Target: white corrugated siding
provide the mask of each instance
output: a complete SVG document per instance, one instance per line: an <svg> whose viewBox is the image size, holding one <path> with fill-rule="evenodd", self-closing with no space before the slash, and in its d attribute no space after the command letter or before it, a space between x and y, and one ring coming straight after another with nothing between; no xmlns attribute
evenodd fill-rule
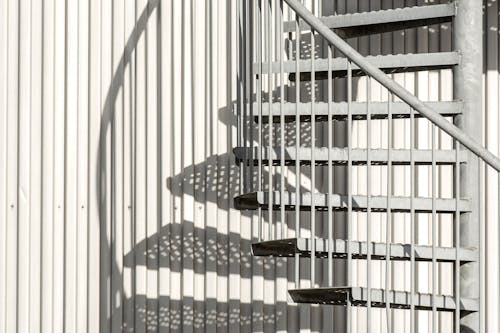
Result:
<svg viewBox="0 0 500 333"><path fill-rule="evenodd" d="M293 276L292 262L252 259L248 251L252 235L251 216L232 210L232 199L238 192L238 168L234 165L231 149L236 145L235 118L237 56L236 1L172 0L101 1L53 0L0 0L0 332L96 332L100 330L215 332L320 330L330 312L302 311L300 316L286 302L287 274ZM485 8L485 144L498 155L499 121L498 2L488 1ZM498 332L499 284L497 175L486 172L486 213L486 332ZM435 29L420 29L415 33L360 39L358 46L366 51L392 53L447 49L451 45L447 26ZM450 98L450 78L447 72L401 75L395 77L424 99L434 100ZM339 1L339 12L415 5L416 1L348 1ZM428 146L429 128L424 123L419 129L419 145ZM395 230L395 240L403 241L409 232L407 223ZM407 129L399 127L400 147L408 144ZM384 332L383 316L375 318L374 327ZM383 125L372 134L383 144ZM429 229L418 229L422 242L429 237ZM408 288L408 281L394 280L399 289ZM384 98L379 87L373 86L372 96ZM376 230L382 230L382 220L375 216ZM428 192L428 182L419 184L419 191ZM363 284L363 266L359 267L358 283ZM364 327L362 310L359 315L359 331ZM384 275L374 277L375 286L383 281ZM419 275L424 281L429 271L422 270ZM373 188L383 192L382 180ZM362 176L358 185L362 192ZM364 83L359 80L360 93Z"/></svg>

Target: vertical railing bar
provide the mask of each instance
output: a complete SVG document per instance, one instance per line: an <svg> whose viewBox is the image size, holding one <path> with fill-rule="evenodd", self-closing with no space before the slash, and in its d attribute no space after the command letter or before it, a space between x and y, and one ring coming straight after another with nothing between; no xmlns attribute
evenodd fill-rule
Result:
<svg viewBox="0 0 500 333"><path fill-rule="evenodd" d="M245 63L244 56L245 58L245 49L244 44L246 40L245 37L246 30L244 28L245 23L243 13L243 0L236 0L237 28L239 38L236 43L237 47L238 62L237 71L237 86L238 84L237 93L237 146L240 147L244 146L244 128L243 126L245 118L244 114L245 102L245 77L244 73ZM246 169L246 165L240 161L239 165L243 172L239 172L239 194L242 193L245 181L244 176Z"/></svg>
<svg viewBox="0 0 500 333"><path fill-rule="evenodd" d="M249 26L248 19L249 19L247 7L248 2L244 0L241 0L241 13L243 30L242 37L243 35L241 54L240 56L242 60L243 84L242 93L243 91L242 101L243 107L241 123L241 128L242 132L241 137L242 138L241 143L245 150L244 158L244 162L241 166L242 168L241 177L240 195L248 191L248 177L247 177L249 168L248 161L249 154L248 147L248 128L247 123L249 111L249 91L248 76L249 50L248 43L250 39L249 36Z"/></svg>
<svg viewBox="0 0 500 333"><path fill-rule="evenodd" d="M458 333L460 332L460 195L461 191L460 186L460 143L456 140L454 140L455 144L455 180L454 178L455 186L455 203L456 207L455 218L455 225L454 229L455 233L454 237L455 249L455 257L454 270L455 286L454 290L455 296L454 331Z"/></svg>
<svg viewBox="0 0 500 333"><path fill-rule="evenodd" d="M479 293L479 317L480 315L479 324L479 332L485 332L485 326L486 302L485 287L486 281L485 268L485 242L486 238L485 229L485 195L484 180L485 182L484 174L488 165L479 157L479 204L479 232L480 236L479 243L479 268L480 272ZM498 180L498 193L500 193L500 174L497 172ZM497 222L500 222L500 210L497 210ZM500 242L499 245L499 253L500 255ZM498 295L500 295L500 290L498 290ZM498 236L500 236L500 229ZM499 264L500 262L500 256L499 258Z"/></svg>
<svg viewBox="0 0 500 333"><path fill-rule="evenodd" d="M257 148L258 161L257 188L258 192L262 192L262 167L263 169L262 160L262 142L263 144L262 135L262 73L262 11L262 0L258 0L257 4L258 8L256 17L258 26L257 29L257 39L258 43L257 52L257 64L258 68L257 83L257 96L258 118L258 150ZM258 210L258 242L262 241L263 237L263 228L262 209L259 204Z"/></svg>
<svg viewBox="0 0 500 333"><path fill-rule="evenodd" d="M252 146L251 141L249 141L251 129L252 118L251 114L253 105L252 96L252 83L251 68L253 64L252 49L252 16L251 6L249 1L243 0L244 5L243 9L245 33L244 34L245 39L244 44L244 72L245 78L244 99L245 107L243 123L243 127L244 131L243 136L243 143L245 148L244 165L245 166L244 173L244 187L241 192L242 194L250 191L250 185L251 181L250 177L251 163L250 157Z"/></svg>
<svg viewBox="0 0 500 333"><path fill-rule="evenodd" d="M392 123L392 94L388 89L388 148L387 171L387 188L386 227L386 254L385 261L386 265L385 270L385 295L386 317L387 333L391 333L391 312L389 299L391 275L391 256L390 256L392 225L392 210L391 206L392 194L392 145L393 140Z"/></svg>
<svg viewBox="0 0 500 333"><path fill-rule="evenodd" d="M315 198L315 183L316 179L315 153L316 125L315 118L315 39L314 35L315 31L311 28L311 101L311 237L311 259L310 263L311 271L311 288L314 288L315 278L315 257L316 253L315 234L316 229L315 222L315 214L316 216L314 196Z"/></svg>
<svg viewBox="0 0 500 333"><path fill-rule="evenodd" d="M351 249L352 227L352 66L351 62L347 58L347 145L348 149L347 178L347 244L346 242L347 250L347 276L346 278L347 286L351 286L352 274L352 253ZM347 322L346 324L348 333L350 333L352 328L352 306L349 296L347 299Z"/></svg>
<svg viewBox="0 0 500 333"><path fill-rule="evenodd" d="M290 29L290 30L288 33L288 42L289 58L292 59L293 51L293 42L292 44L294 30ZM288 13L287 20L290 21L292 20L293 14L294 12L288 4L287 3Z"/></svg>
<svg viewBox="0 0 500 333"><path fill-rule="evenodd" d="M478 157L478 175L479 181L477 185L478 187L478 195L479 208L478 210L479 242L478 246L479 268L479 332L485 332L485 319L484 315L485 307L485 291L484 287L485 279L484 252L485 237L484 230L484 201L485 195L483 174L486 170L487 165L484 164L484 160ZM500 191L500 179L498 179L497 186ZM498 221L500 222L500 210L497 214ZM497 296L500 295L500 291L499 289Z"/></svg>
<svg viewBox="0 0 500 333"><path fill-rule="evenodd" d="M332 65L332 46L328 45L328 98L328 119L327 123L328 129L328 188L328 225L328 273L328 286L333 286L333 259L332 255L333 251L333 227L332 214L333 216L332 208L332 194L333 188L332 184L333 180L332 159L333 140L332 136Z"/></svg>
<svg viewBox="0 0 500 333"><path fill-rule="evenodd" d="M367 332L371 333L371 310L372 306L371 301L371 265L372 261L371 254L371 242L372 238L371 231L371 112L370 108L371 90L371 76L366 76L367 81L366 90L367 88L366 105L366 109L367 117L366 115L367 137L367 194L367 214L366 218L367 228Z"/></svg>
<svg viewBox="0 0 500 333"><path fill-rule="evenodd" d="M415 143L414 122L414 110L410 106L410 240L410 303L410 332L413 333L415 328L415 306L414 302L415 286L415 216L414 204L415 190L415 176L414 147Z"/></svg>
<svg viewBox="0 0 500 333"><path fill-rule="evenodd" d="M280 113L280 140L281 138L281 132L282 94L282 71L281 42L282 38L281 31L281 9L279 0L269 0L270 14L270 21L273 29L270 28L273 48L270 51L271 56L270 63L273 61L277 62L279 66L279 73L273 74L274 81L269 92L270 97L269 104L268 120L271 125L270 130L271 135L269 147L270 158L270 162L273 160L273 152L279 153L276 146L279 142L280 147L283 147L283 142L278 140L277 135L274 143L272 139L274 135L274 114L272 104L274 101L273 97L274 89L276 89L276 101L279 97ZM269 171L271 183L274 185L273 176L273 168L276 175L279 171L280 190L276 192L280 199L279 202L279 220L280 226L278 223L278 212L273 219L274 211L270 210L270 239L274 240L282 238L280 225L283 225L283 215L281 214L283 205L283 198L282 193L283 181L283 155L280 153L279 170L273 167L274 163L269 163L270 167ZM279 319L281 310L275 305L274 314L274 328L277 329L280 324ZM274 285L278 288L278 272L280 264L279 259L271 261L275 264L275 278ZM277 304L279 294L276 287L274 294L274 304ZM275 189L271 186L270 190L272 193ZM276 179L276 187L278 187L278 179ZM271 223L274 219L274 225ZM272 72L271 68L269 71Z"/></svg>
<svg viewBox="0 0 500 333"><path fill-rule="evenodd" d="M296 152L295 157L296 158L295 165L296 178L295 195L295 230L296 238L300 238L300 183L301 174L299 149L300 149L300 83L300 26L299 28L300 20L299 14L295 13L296 19L296 32L295 55L295 65L296 79L295 83L296 103L296 137L295 148ZM299 253L295 253L295 287L300 289L300 258Z"/></svg>
<svg viewBox="0 0 500 333"><path fill-rule="evenodd" d="M248 180L246 176L248 169L248 155L246 139L247 141L247 129L246 122L248 118L248 86L247 82L248 46L247 44L248 40L248 19L245 0L241 0L239 9L241 26L242 26L242 32L241 36L244 38L240 41L240 55L241 65L242 85L241 90L242 94L241 99L240 126L241 133L239 146L245 147L244 163L239 162L242 169L240 173L240 181L239 194L243 194L248 189L246 185Z"/></svg>
<svg viewBox="0 0 500 333"><path fill-rule="evenodd" d="M284 44L283 38L284 30L284 19L283 14L284 6L284 1L280 0L280 9L278 10L279 16L280 25L279 38L279 50L278 50L280 66L280 132L281 154L280 167L281 165L281 176L280 183L281 181L280 191L281 189L280 198L280 219L281 225L280 238L285 238L285 217L286 219L285 210L284 200L285 190L285 140L284 111L284 100L285 96L284 89L284 62L283 58Z"/></svg>
<svg viewBox="0 0 500 333"><path fill-rule="evenodd" d="M268 71L268 147L268 191L269 195L268 210L268 238L269 240L273 239L273 205L274 201L273 194L273 154L272 156L273 148L273 128L272 105L273 98L272 94L273 88L272 57L272 41L273 37L272 10L272 0L265 0L268 2L267 29L267 49Z"/></svg>
<svg viewBox="0 0 500 333"><path fill-rule="evenodd" d="M437 290L437 263L436 256L437 234L437 223L436 200L436 181L436 158L435 153L436 135L435 131L436 131L435 125L431 123L431 143L432 147L431 149L432 161L431 166L432 178L431 182L432 182L431 188L432 194L432 332L436 333L438 328L437 325L438 321L437 312L436 298Z"/></svg>
<svg viewBox="0 0 500 333"><path fill-rule="evenodd" d="M254 29L253 23L254 17L254 10L253 1L248 3L249 12L248 29L249 36L248 47L249 45L248 54L248 78L247 76L248 84L248 88L249 92L247 97L249 105L248 132L248 146L251 150L250 151L251 157L246 156L247 158L247 163L249 164L247 176L248 184L247 191L254 191L252 178L254 174L254 145L253 140L254 118L254 105L253 101L254 81L253 74L254 76L254 69L253 65L254 61L254 49L253 45L254 41Z"/></svg>
<svg viewBox="0 0 500 333"><path fill-rule="evenodd" d="M479 204L480 202L479 211L479 232L480 236L479 243L479 256L480 276L480 280L479 284L480 288L479 298L480 296L479 313L480 319L479 321L480 325L479 332L485 332L485 316L486 310L485 306L486 302L485 287L485 236L486 238L485 229L484 202L485 198L484 183L484 173L486 170L487 166L482 159L479 159ZM497 172L498 180L498 193L500 193L500 174ZM500 224L500 210L498 210L498 221ZM500 250L500 241L499 243L499 252ZM499 298L500 296L500 287L499 289ZM498 235L500 237L500 229ZM500 262L500 255L499 260Z"/></svg>
<svg viewBox="0 0 500 333"><path fill-rule="evenodd" d="M248 192L250 181L248 178L248 173L250 169L249 159L250 147L248 143L249 131L248 118L251 109L250 105L251 103L249 91L250 91L249 76L248 64L249 64L251 57L249 42L251 41L250 36L250 25L249 21L251 18L248 8L249 1L242 0L242 9L243 25L244 29L243 34L243 73L244 77L243 98L243 112L242 129L243 133L242 135L243 139L242 143L245 151L242 176L243 182L240 188L240 194Z"/></svg>

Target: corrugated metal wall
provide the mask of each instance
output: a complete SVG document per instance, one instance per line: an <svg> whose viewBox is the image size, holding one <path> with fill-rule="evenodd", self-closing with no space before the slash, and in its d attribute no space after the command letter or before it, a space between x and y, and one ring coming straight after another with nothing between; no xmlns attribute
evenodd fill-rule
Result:
<svg viewBox="0 0 500 333"><path fill-rule="evenodd" d="M293 261L252 259L249 252L252 235L251 216L232 210L232 198L238 191L239 174L230 150L235 146L238 52L237 1L184 0L87 1L67 0L0 0L0 332L24 332L171 331L226 332L249 331L320 331L323 323L329 322L329 312L318 309L297 316L293 305L287 305L286 284L292 284ZM499 154L499 79L498 2L485 1L485 143L494 153ZM486 187L486 311L487 332L499 332L498 186ZM443 26L358 40L358 47L368 52L394 53L449 49L449 27ZM423 99L450 99L450 74L433 72L397 76ZM338 0L338 12L416 5L418 1L388 0ZM419 126L419 144L428 144L429 126ZM403 223L394 238L402 241L408 231ZM497 175L486 173L485 184L497 184ZM401 146L407 139L407 130L400 128ZM405 280L393 282L404 290ZM419 191L426 191L427 182L420 184ZM418 237L427 237L423 228ZM384 325L375 323L382 333ZM359 330L363 328L361 311ZM422 280L429 274L423 269Z"/></svg>

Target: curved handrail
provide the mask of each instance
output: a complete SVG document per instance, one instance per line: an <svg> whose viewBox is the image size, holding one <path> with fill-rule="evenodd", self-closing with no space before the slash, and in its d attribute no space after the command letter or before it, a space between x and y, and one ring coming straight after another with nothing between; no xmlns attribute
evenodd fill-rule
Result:
<svg viewBox="0 0 500 333"><path fill-rule="evenodd" d="M284 0L296 13L316 31L332 45L334 46L368 75L372 77L394 94L437 126L462 144L474 153L491 167L500 172L500 159L489 151L458 127L448 121L442 116L424 103L378 68L365 59L365 58L334 32L297 0Z"/></svg>

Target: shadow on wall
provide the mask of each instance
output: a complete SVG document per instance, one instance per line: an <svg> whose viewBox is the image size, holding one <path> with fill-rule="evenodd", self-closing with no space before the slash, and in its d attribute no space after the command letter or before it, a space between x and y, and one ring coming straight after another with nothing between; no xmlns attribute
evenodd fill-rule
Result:
<svg viewBox="0 0 500 333"><path fill-rule="evenodd" d="M249 251L251 241L236 234L221 233L213 228L196 228L191 220L159 228L157 233L144 239L133 240L134 248L122 258L115 257L115 245L108 236L114 232L116 223L124 223L114 217L114 192L107 189L117 181L113 167L113 162L109 163L109 155L114 155L113 141L109 139L115 116L115 103L120 92L124 87L124 68L129 65L140 38L146 28L149 19L160 7L160 0L150 0L138 18L135 26L125 45L124 51L114 74L103 106L99 136L98 161L95 188L98 197L100 238L100 330L104 332L125 330L131 332L140 329L156 331L165 327L171 331L196 330L201 332L221 328L225 330L237 327L244 331L253 331L257 327L267 327L266 331L278 329L294 329L293 324L283 322L284 313L295 314L296 308L285 303L265 304L261 301L246 303L223 296L227 301L211 298L196 300L180 291L181 299L172 299L166 295L151 298L136 291L136 275L140 266L142 272L152 270L157 272L167 266L172 273L181 273L186 270L201 274L213 271L218 277L229 278L230 273L249 279L256 274L273 280L276 276L287 278L286 266L283 272L283 260L252 260ZM221 183L216 176L236 170L228 154L211 157L200 165L190 167L183 171L181 177L188 177L194 184L199 177L204 177L206 182L205 189L212 192L201 195L215 198L216 203L228 198L229 193L235 193L237 189L230 189L228 183ZM118 262L123 262L125 268L131 272L131 295L125 294L123 269ZM219 111L219 119L231 123L234 119L229 107ZM147 224L145 219L139 219L132 213L131 230L139 223ZM161 187L166 184L162 180L157 187L158 197L154 199L161 203ZM168 296L173 288L183 289L182 281L176 286L168 286ZM216 204L219 210L230 210L227 204ZM159 153L157 161L160 170L163 157ZM207 171L202 175L195 173L200 167ZM159 105L157 112L158 120L163 116ZM196 202L199 193L196 189L192 194ZM159 210L157 226L163 218ZM228 8L235 2L227 0ZM231 271L236 263L238 268L235 272ZM130 208L134 212L135 208L133 202ZM198 247L205 251L194 251ZM226 38L232 38L229 32Z"/></svg>
<svg viewBox="0 0 500 333"><path fill-rule="evenodd" d="M243 331L253 331L263 328L267 331L282 330L295 331L299 328L311 328L315 325L326 327L324 322L315 323L300 317L296 306L281 302L266 304L259 300L247 303L224 296L227 301L211 298L200 300L185 296L181 290L177 292L181 299L172 299L166 295L150 298L135 291L137 267L158 272L163 268L168 268L170 272L182 274L186 270L198 274L214 273L228 281L232 275L238 275L241 280L259 276L271 281L279 277L293 282L293 261L267 259L253 259L249 252L252 239L242 239L240 234L223 232L211 227L197 228L192 221L182 220L181 222L158 228L158 232L144 239L134 240L134 248L122 258L114 258L115 249L107 235L113 232L116 223L109 211L114 209L113 195L108 196L107 184L115 182L112 166L107 160L113 149L108 140L115 116L115 104L118 94L124 87L124 68L129 65L140 38L146 28L150 15L159 10L160 0L149 0L146 7L138 18L135 27L126 43L124 51L113 77L103 106L99 138L98 167L95 188L98 197L100 232L100 325L103 332L118 330L135 331L137 327L146 327L152 330L167 328L172 331L179 331L195 329L201 332L212 330L217 327L227 330L236 327ZM174 196L188 195L193 197L195 202L214 202L219 211L229 211L231 201L230 194L238 192L237 181L230 184L227 179L239 180L238 169L234 164L232 154L227 154L209 156L206 161L184 168L181 173L168 180L168 188ZM229 127L236 125L235 115L231 113L231 106L219 110L218 118ZM123 262L123 266L131 272L132 290L130 296L124 293L124 282L123 269L117 261ZM321 318L322 311L332 311L318 307L314 308L304 307L311 310L310 318ZM166 180L161 180L158 184L156 201L166 200L160 196ZM311 138L304 127L302 142L308 144ZM132 228L139 223L146 223L145 219L139 220L132 214ZM166 117L158 101L157 118ZM163 157L159 151L157 168L161 171ZM175 286L169 286L168 294L175 288L183 289L182 282ZM337 318L343 317L343 309L335 310ZM301 270L304 280L309 278L308 270ZM231 74L231 61L227 61L227 72ZM157 225L164 219L159 210ZM161 69L161 54L158 54L158 65ZM235 1L225 0L229 8ZM311 86L304 85L305 91L311 91ZM226 37L230 41L230 31ZM294 228L294 224L289 224L289 228ZM159 136L162 129L158 126ZM136 210L132 203L132 211ZM242 213L248 217L250 213ZM293 135L289 140L294 141Z"/></svg>

